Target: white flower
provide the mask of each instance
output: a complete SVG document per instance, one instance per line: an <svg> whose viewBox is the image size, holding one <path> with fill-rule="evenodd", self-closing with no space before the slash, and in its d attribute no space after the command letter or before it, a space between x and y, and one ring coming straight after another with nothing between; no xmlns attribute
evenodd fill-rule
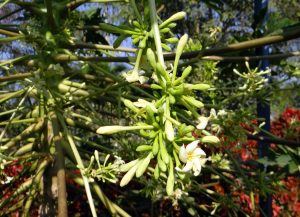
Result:
<svg viewBox="0 0 300 217"><path fill-rule="evenodd" d="M224 110L219 110L218 115L219 116L226 116L227 114L228 113Z"/></svg>
<svg viewBox="0 0 300 217"><path fill-rule="evenodd" d="M181 169L177 167L176 168L178 171L187 172L191 170L193 170L195 176L199 175L201 171L201 167L207 162L206 153L200 148L198 146L199 141L197 140L196 140L192 142L185 147L184 145L181 147L179 155L180 160L184 163L186 163L186 165Z"/></svg>
<svg viewBox="0 0 300 217"><path fill-rule="evenodd" d="M200 116L198 119L198 125L195 127L200 130L201 130L205 129L208 123L209 119L209 117Z"/></svg>
<svg viewBox="0 0 300 217"><path fill-rule="evenodd" d="M9 184L13 179L13 177L6 176L6 181L1 181L1 184Z"/></svg>
<svg viewBox="0 0 300 217"><path fill-rule="evenodd" d="M127 81L131 83L131 82L135 82L138 81L142 84L146 82L147 80L148 79L144 76L140 76L138 71L136 70L132 70L128 72L121 75L127 80L125 81Z"/></svg>
<svg viewBox="0 0 300 217"><path fill-rule="evenodd" d="M157 113L157 110L155 106L154 102L149 102L143 99L138 99L138 101L133 103L133 105L135 105L137 107L142 108L146 108L148 105L154 113Z"/></svg>

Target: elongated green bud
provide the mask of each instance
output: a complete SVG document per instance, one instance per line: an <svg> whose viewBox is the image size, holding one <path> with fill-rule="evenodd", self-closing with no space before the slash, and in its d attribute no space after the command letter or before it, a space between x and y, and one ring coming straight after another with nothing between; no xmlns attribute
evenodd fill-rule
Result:
<svg viewBox="0 0 300 217"><path fill-rule="evenodd" d="M126 34L123 34L121 35L115 40L113 44L113 48L118 48L124 40L128 37L130 36Z"/></svg>
<svg viewBox="0 0 300 217"><path fill-rule="evenodd" d="M139 162L139 159L138 159L131 161L125 164L122 164L120 167L120 172L127 172L129 170Z"/></svg>
<svg viewBox="0 0 300 217"><path fill-rule="evenodd" d="M123 131L125 131L126 127L117 125L113 125L115 126L106 126L98 128L96 132L98 134L110 134L117 133Z"/></svg>
<svg viewBox="0 0 300 217"><path fill-rule="evenodd" d="M154 113L153 109L148 105L146 107L147 120L151 123L157 122L155 120ZM157 110L155 107L156 111L157 113Z"/></svg>
<svg viewBox="0 0 300 217"><path fill-rule="evenodd" d="M218 137L214 136L204 136L201 140L202 143L214 144L218 144L220 141Z"/></svg>
<svg viewBox="0 0 300 217"><path fill-rule="evenodd" d="M162 28L164 29L160 29L160 34L162 34L167 33L171 31L170 28Z"/></svg>
<svg viewBox="0 0 300 217"><path fill-rule="evenodd" d="M136 177L140 177L146 170L149 164L152 157L153 157L152 152L150 152L144 160L142 160L138 167L138 169L136 171Z"/></svg>
<svg viewBox="0 0 300 217"><path fill-rule="evenodd" d="M161 64L161 63L158 62L156 65L157 72L164 78L167 80L165 81L170 81L170 77L166 70L165 70Z"/></svg>
<svg viewBox="0 0 300 217"><path fill-rule="evenodd" d="M179 160L178 155L175 150L174 148L173 150L173 158L174 156L176 166L179 167L181 164Z"/></svg>
<svg viewBox="0 0 300 217"><path fill-rule="evenodd" d="M197 90L202 91L206 90L210 88L210 85L206 84L184 84L184 87L189 90Z"/></svg>
<svg viewBox="0 0 300 217"><path fill-rule="evenodd" d="M174 131L173 126L171 122L172 121L166 120L165 123L165 133L167 138L171 143L174 139Z"/></svg>
<svg viewBox="0 0 300 217"><path fill-rule="evenodd" d="M137 20L133 20L135 21L132 21L133 26L138 27L136 28L141 29L142 26L141 25Z"/></svg>
<svg viewBox="0 0 300 217"><path fill-rule="evenodd" d="M192 68L193 67L189 66L185 68L182 74L181 78L184 79L187 77L188 77L188 76L192 70Z"/></svg>
<svg viewBox="0 0 300 217"><path fill-rule="evenodd" d="M153 89L158 90L164 89L159 85L155 84L151 84L151 86L149 86Z"/></svg>
<svg viewBox="0 0 300 217"><path fill-rule="evenodd" d="M195 128L194 126L190 125L186 126L185 124L182 124L179 129L179 134L182 136L193 131Z"/></svg>
<svg viewBox="0 0 300 217"><path fill-rule="evenodd" d="M161 171L166 172L167 171L167 167L165 163L161 158L161 154L160 152L157 159L158 161L157 160L158 164L158 165Z"/></svg>
<svg viewBox="0 0 300 217"><path fill-rule="evenodd" d="M152 146L148 145L141 145L137 147L136 150L138 152L140 152L152 150Z"/></svg>
<svg viewBox="0 0 300 217"><path fill-rule="evenodd" d="M171 23L185 18L186 14L186 13L182 11L183 12L178 12L173 15L166 20L161 24L160 23L159 28L163 28L167 26L167 25Z"/></svg>
<svg viewBox="0 0 300 217"><path fill-rule="evenodd" d="M176 102L176 100L174 96L173 95L169 95L169 100L170 104L175 104Z"/></svg>
<svg viewBox="0 0 300 217"><path fill-rule="evenodd" d="M167 45L163 43L161 43L162 48L167 51L170 52L173 50Z"/></svg>
<svg viewBox="0 0 300 217"><path fill-rule="evenodd" d="M174 65L172 77L172 82L175 82L177 69L179 62L180 57L188 40L188 35L186 34L184 34L180 39L177 46L175 59L174 61Z"/></svg>
<svg viewBox="0 0 300 217"><path fill-rule="evenodd" d="M157 63L155 54L151 48L148 48L146 53L147 57L148 60L151 66L155 69L156 69L156 63Z"/></svg>
<svg viewBox="0 0 300 217"><path fill-rule="evenodd" d="M154 140L152 148L152 152L154 156L158 153L159 149L159 145L158 136L156 136Z"/></svg>
<svg viewBox="0 0 300 217"><path fill-rule="evenodd" d="M169 173L167 181L166 189L167 193L169 196L173 194L174 188L175 179L174 174L174 169L173 162L174 161L170 160L169 169Z"/></svg>
<svg viewBox="0 0 300 217"><path fill-rule="evenodd" d="M136 106L134 106L133 102L129 101L131 100L124 99L122 100L125 106L133 111L137 113L140 111Z"/></svg>
<svg viewBox="0 0 300 217"><path fill-rule="evenodd" d="M112 33L127 34L132 35L137 33L134 31L129 30L127 29L123 29L116 26L111 25L106 23L100 23L99 26L101 30Z"/></svg>
<svg viewBox="0 0 300 217"><path fill-rule="evenodd" d="M204 105L201 101L197 100L193 97L189 96L182 96L183 99L188 103L193 106L198 107L196 108L200 108L204 107Z"/></svg>
<svg viewBox="0 0 300 217"><path fill-rule="evenodd" d="M179 40L176 51L176 57L175 62L177 58L179 60L180 57L183 51L185 46L187 43L188 39L188 35L186 34L184 34Z"/></svg>
<svg viewBox="0 0 300 217"><path fill-rule="evenodd" d="M165 146L163 139L162 133L159 133L159 137L160 151L161 156L163 161L167 164L169 163L169 155Z"/></svg>
<svg viewBox="0 0 300 217"><path fill-rule="evenodd" d="M178 38L174 37L166 39L165 38L165 42L172 44L174 44L178 42Z"/></svg>
<svg viewBox="0 0 300 217"><path fill-rule="evenodd" d="M55 39L51 32L49 31L47 31L45 37L46 41L49 43L50 43L54 45L56 44Z"/></svg>
<svg viewBox="0 0 300 217"><path fill-rule="evenodd" d="M158 164L156 164L154 172L154 176L157 181L160 175L160 170Z"/></svg>
<svg viewBox="0 0 300 217"><path fill-rule="evenodd" d="M177 24L173 22L173 23L168 24L167 27L171 29L172 28L176 27L177 25Z"/></svg>
<svg viewBox="0 0 300 217"><path fill-rule="evenodd" d="M139 44L139 48L144 49L146 46L146 44L148 37L144 37L140 42Z"/></svg>
<svg viewBox="0 0 300 217"><path fill-rule="evenodd" d="M181 95L185 92L184 85L182 84L180 85L179 85L174 88L172 88L169 90L172 95Z"/></svg>
<svg viewBox="0 0 300 217"><path fill-rule="evenodd" d="M123 177L120 183L121 188L122 187L128 184L131 180L135 174L139 164L137 164L133 166Z"/></svg>
<svg viewBox="0 0 300 217"><path fill-rule="evenodd" d="M114 125L112 126L107 126L99 127L96 132L98 134L102 134L104 135L116 133L125 131L136 130L145 129L143 130L149 129L153 129L153 126L148 126L150 125L144 126L124 126Z"/></svg>
<svg viewBox="0 0 300 217"><path fill-rule="evenodd" d="M182 73L181 77L180 77L174 81L174 86L175 86L184 81L185 78L191 73L192 69L192 68L193 67L190 66L186 67Z"/></svg>
<svg viewBox="0 0 300 217"><path fill-rule="evenodd" d="M134 38L132 41L133 44L137 44L140 40L140 38Z"/></svg>

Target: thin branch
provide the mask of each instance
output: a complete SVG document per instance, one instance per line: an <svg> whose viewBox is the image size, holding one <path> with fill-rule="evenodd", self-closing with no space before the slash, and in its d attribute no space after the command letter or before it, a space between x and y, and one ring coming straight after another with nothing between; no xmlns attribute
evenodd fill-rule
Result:
<svg viewBox="0 0 300 217"><path fill-rule="evenodd" d="M23 10L23 8L18 8L20 9L17 9L13 11L11 11L11 12L0 17L0 21L1 20L5 19L15 14L16 13L17 13Z"/></svg>
<svg viewBox="0 0 300 217"><path fill-rule="evenodd" d="M266 45L287 41L293 39L300 37L300 27L298 26L286 31L282 30L283 32L282 34L274 35L246 41L229 45L224 47L220 47L212 48L204 50L199 50L188 52L186 52L181 55L181 59L189 59L196 58L190 61L198 62L197 61L205 56L214 55L222 53L222 54L234 52L260 47ZM105 62L111 61L112 62L129 62L129 59L126 57L109 57ZM164 54L164 60L174 60L177 53L171 52ZM222 56L221 58L209 57L213 60L223 61L228 61L232 58L233 61L238 61L234 57L230 57L226 58ZM86 26L80 29L87 29L100 30L99 26ZM242 57L240 61L244 60L249 58L249 61L254 60L260 57ZM272 56L271 58L284 58L290 56L288 55L294 56L294 54L287 54L287 56ZM263 58L269 58L269 56L267 56ZM210 58L205 58L208 59Z"/></svg>
<svg viewBox="0 0 300 217"><path fill-rule="evenodd" d="M214 56L205 56L200 58L203 60L222 61L231 62L250 61L254 61L266 59L272 60L277 59L281 59L290 57L295 56L300 56L300 52L298 51L299 52L294 52L278 54L264 55L258 56L260 55L254 56ZM191 63L190 60L189 63ZM191 61L193 61L192 59Z"/></svg>
<svg viewBox="0 0 300 217"><path fill-rule="evenodd" d="M19 74L14 74L6 76L4 76L0 77L0 83L3 82L12 81L19 80L23 80L25 78L32 76L32 73L17 73Z"/></svg>
<svg viewBox="0 0 300 217"><path fill-rule="evenodd" d="M54 31L56 27L56 26L53 13L52 6L52 0L45 0L45 4L47 9L47 21L48 25L52 31Z"/></svg>
<svg viewBox="0 0 300 217"><path fill-rule="evenodd" d="M20 34L10 31L2 29L0 29L0 34L13 37L18 36L20 36Z"/></svg>
<svg viewBox="0 0 300 217"><path fill-rule="evenodd" d="M245 50L248 49L260 47L266 45L277 43L281 42L286 41L300 37L300 26L292 28L288 31L283 31L283 33L278 35L268 36L260 38L234 44L229 45L224 47L219 47L208 49L201 51L197 51L187 52L183 54L182 53L181 59L185 59L198 58L205 56L218 54L223 53L221 54ZM168 60L173 60L175 57L175 53L165 54L165 59Z"/></svg>
<svg viewBox="0 0 300 217"><path fill-rule="evenodd" d="M268 36L239 43L229 45L224 47L207 49L205 50L199 51L186 52L181 55L181 59L193 59L189 62L191 63L199 61L199 58L215 54L222 53L222 54L254 48L270 44L277 43L293 39L300 37L300 27L296 27L291 30L287 31L280 35ZM58 62L81 61L111 62L131 62L130 57L109 57L81 56L62 54L54 56L54 60ZM282 54L269 55L262 58L284 58L290 56L294 56L299 55L298 52L292 52L294 53ZM237 61L236 57L207 57L206 59L212 58L210 60L216 59L219 61L223 60L226 61ZM175 57L175 52L164 54L165 60L173 60ZM251 60L257 60L260 56L249 57L241 57L241 61L246 59ZM32 60L27 62L21 61L28 66L33 66L36 62ZM7 60L3 61L0 60L0 65L2 61L3 62L8 62Z"/></svg>
<svg viewBox="0 0 300 217"><path fill-rule="evenodd" d="M38 15L43 15L44 13L44 12L38 4L31 2L19 1L15 0L11 2L19 6L23 9L25 9L34 13Z"/></svg>
<svg viewBox="0 0 300 217"><path fill-rule="evenodd" d="M300 142L294 141L278 138L273 138L265 136L259 135L254 135L248 134L247 137L249 139L259 141L270 143L280 144L282 145L294 147L300 147Z"/></svg>
<svg viewBox="0 0 300 217"><path fill-rule="evenodd" d="M99 49L106 50L119 51L131 53L134 53L138 50L134 48L129 48L121 47L115 48L111 46L107 45L98 44L94 44L79 42L80 43L76 43L68 45L64 45L63 47L73 49L87 48L90 49Z"/></svg>
<svg viewBox="0 0 300 217"><path fill-rule="evenodd" d="M76 8L85 3L104 3L119 2L127 2L124 0L75 0L71 2L67 4L66 3L66 8L72 10L76 9Z"/></svg>

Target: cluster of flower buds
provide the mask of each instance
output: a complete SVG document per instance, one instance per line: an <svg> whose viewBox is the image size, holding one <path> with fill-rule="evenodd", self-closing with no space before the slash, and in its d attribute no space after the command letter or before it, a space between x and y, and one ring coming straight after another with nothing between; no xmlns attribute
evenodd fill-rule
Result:
<svg viewBox="0 0 300 217"><path fill-rule="evenodd" d="M139 130L140 136L145 138L145 143L138 146L135 150L140 153L140 157L120 166L120 171L125 173L120 183L121 186L125 186L131 181L133 177L140 177L146 172L148 168L154 166L153 175L156 180L162 177L167 177L166 189L167 195L172 195L178 179L183 179L191 170L195 176L200 174L202 168L207 160L206 154L199 146L199 144L206 145L219 143L219 139L204 129L210 119L199 115L199 109L203 109L204 103L194 94L198 91L207 91L211 88L210 85L202 83L187 83L186 79L192 71L192 66L185 67L180 76L177 77L180 57L188 41L188 35L183 35L178 41L171 38L165 39L165 35L170 29L174 25L174 21L180 20L185 16L185 12L179 12L168 19L159 25L160 37L157 39L153 29L147 30L148 27L135 21L132 22L134 28L124 30L123 34L131 34L134 40L139 43L139 49L145 49L148 63L152 70L152 74L153 82L150 86L153 92L153 99L151 102L145 99L138 99L135 103L127 99L122 99L125 106L138 117L139 122L132 126L103 126L98 129L96 133L104 135L134 130ZM162 61L158 51L154 49L148 39L152 37L164 47L161 42L178 42L173 67L169 70ZM192 134L195 126L182 123L181 115L188 119L194 120L201 135L196 141ZM141 77L138 73L139 66L134 68L126 77L127 81L140 81ZM121 33L119 27L101 26L105 29L110 30L116 33ZM138 51L136 61L143 52Z"/></svg>

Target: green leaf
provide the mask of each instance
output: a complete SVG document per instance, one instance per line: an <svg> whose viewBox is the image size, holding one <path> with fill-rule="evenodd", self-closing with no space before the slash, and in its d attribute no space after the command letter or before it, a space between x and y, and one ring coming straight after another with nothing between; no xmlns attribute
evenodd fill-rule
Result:
<svg viewBox="0 0 300 217"><path fill-rule="evenodd" d="M290 161L292 160L290 156L288 155L282 155L276 158L276 160L277 164L281 167L283 167L289 164Z"/></svg>

